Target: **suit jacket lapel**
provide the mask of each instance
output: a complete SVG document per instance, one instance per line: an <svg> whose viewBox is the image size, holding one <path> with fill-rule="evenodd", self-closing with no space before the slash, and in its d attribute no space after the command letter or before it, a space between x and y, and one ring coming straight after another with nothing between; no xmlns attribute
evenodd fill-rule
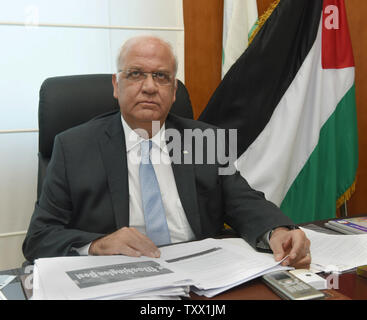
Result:
<svg viewBox="0 0 367 320"><path fill-rule="evenodd" d="M110 124L107 126L104 134L100 140L100 146L102 158L104 163L107 176L108 186L111 193L112 201L115 217L116 225L118 229L129 225L129 198L128 175L127 160L125 140L121 122L121 114L119 111L111 120Z"/></svg>
<svg viewBox="0 0 367 320"><path fill-rule="evenodd" d="M179 196L185 213L187 217L189 223L194 233L197 238L201 238L202 233L201 226L200 218L200 214L197 201L197 197L194 166L190 161L186 162L184 161L185 157L192 157L192 154L186 154L185 150L191 150L191 148L187 148L184 144L184 131L182 127L177 127L177 123L173 123L169 115L165 123L166 129L175 129L180 132L181 140L181 163L174 163L172 160L172 168Z"/></svg>

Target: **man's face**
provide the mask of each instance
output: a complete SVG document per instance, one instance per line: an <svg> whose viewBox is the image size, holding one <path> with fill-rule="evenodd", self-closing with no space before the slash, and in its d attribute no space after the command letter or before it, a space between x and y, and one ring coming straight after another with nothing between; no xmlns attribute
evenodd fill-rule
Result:
<svg viewBox="0 0 367 320"><path fill-rule="evenodd" d="M167 46L156 39L147 39L135 43L128 47L123 57L123 65L120 66L123 71L129 71L134 70L146 72L160 72L170 75L170 80L168 84L162 85L152 77L152 74L146 74L147 77L137 81L131 77L129 78L127 72L120 72L113 76L114 97L118 99L122 115L131 128L139 128L153 121L157 121L164 122L172 105L175 100L176 86L176 80L174 79L175 61L170 50Z"/></svg>

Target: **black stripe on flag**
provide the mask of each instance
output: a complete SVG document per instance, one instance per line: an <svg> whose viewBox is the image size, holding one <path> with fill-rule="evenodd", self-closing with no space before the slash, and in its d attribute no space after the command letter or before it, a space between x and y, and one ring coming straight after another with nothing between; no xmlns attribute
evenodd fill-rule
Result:
<svg viewBox="0 0 367 320"><path fill-rule="evenodd" d="M205 109L198 119L222 128L238 130L237 151L240 156L262 131L270 119L273 112L293 80L313 45L316 39L322 11L322 0L281 0L278 5L247 49L233 65L227 73L212 96Z"/></svg>

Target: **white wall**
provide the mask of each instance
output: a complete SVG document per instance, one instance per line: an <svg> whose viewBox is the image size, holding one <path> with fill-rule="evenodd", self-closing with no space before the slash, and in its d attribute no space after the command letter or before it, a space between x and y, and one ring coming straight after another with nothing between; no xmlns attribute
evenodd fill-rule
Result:
<svg viewBox="0 0 367 320"><path fill-rule="evenodd" d="M24 260L21 247L33 210L36 197L38 136L38 95L41 84L48 77L65 75L115 72L115 62L118 49L127 38L135 35L148 33L160 36L171 42L176 52L179 62L178 78L184 82L184 40L182 0L66 0L60 1L38 0L0 0L0 115L0 270L19 267Z"/></svg>

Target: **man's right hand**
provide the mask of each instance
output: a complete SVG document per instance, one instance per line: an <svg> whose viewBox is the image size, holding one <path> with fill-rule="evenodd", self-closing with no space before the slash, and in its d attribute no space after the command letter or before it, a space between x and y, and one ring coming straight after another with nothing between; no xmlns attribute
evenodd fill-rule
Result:
<svg viewBox="0 0 367 320"><path fill-rule="evenodd" d="M106 236L93 241L90 246L89 251L89 255L118 255L120 254L134 257L138 257L143 255L149 257L156 258L160 257L160 251L156 246L149 238L138 231L134 228L123 227L113 233Z"/></svg>

